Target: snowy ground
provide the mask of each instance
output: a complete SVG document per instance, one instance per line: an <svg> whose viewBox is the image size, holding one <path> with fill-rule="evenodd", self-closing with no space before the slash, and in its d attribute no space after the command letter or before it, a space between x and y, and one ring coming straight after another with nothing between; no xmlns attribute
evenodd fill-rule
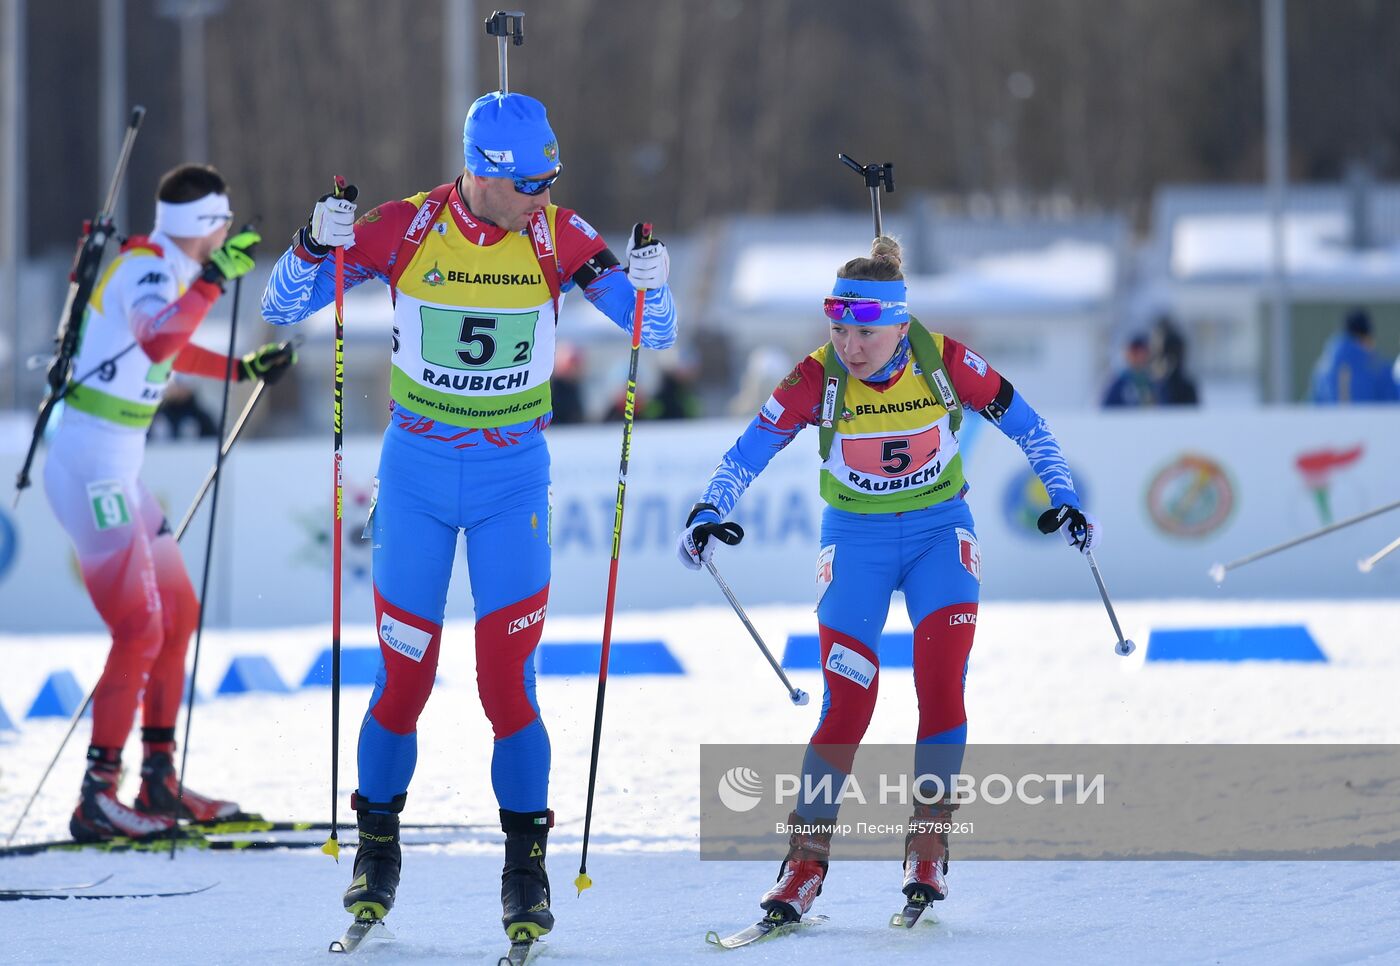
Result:
<svg viewBox="0 0 1400 966"><path fill-rule="evenodd" d="M802 742L813 728L817 707L793 708L727 609L619 615L614 639L663 637L686 667L687 676L611 678L589 869L596 886L579 898L569 886L577 867L595 688L593 678L540 678L540 697L555 749L552 804L561 819L550 844L558 926L541 963L688 962L719 955L780 964L814 956L913 963L948 953L960 964L1052 958L1092 962L1390 962L1400 955L1400 869L1390 863L953 863L951 899L938 910L939 923L902 934L884 925L899 900L896 863L836 864L817 907L832 921L745 952L722 953L704 946L704 931L745 925L774 870L766 864L701 862L696 858L699 742ZM1145 645L1149 627L1303 622L1331 659L1327 664L1163 665L1116 658L1103 610L1093 605L987 604L982 611L967 688L972 739L987 742L1400 742L1400 712L1395 702L1400 604L1305 602L1283 603L1121 602L1125 630ZM147 855L54 854L0 860L0 888L77 882L114 873L108 885L121 891L219 883L197 898L99 903L0 903L0 962L220 963L324 961L326 944L345 924L339 901L349 865L308 852ZM210 699L196 708L187 777L192 787L230 796L272 818L327 819L329 776L328 691L319 688L286 695ZM498 923L499 836L484 831L456 845L410 848L394 922L397 941L365 952L372 962L493 962L504 946ZM405 820L491 822L496 814L486 769L490 733L475 696L469 625L449 623L439 686L421 721L420 760ZM90 687L106 650L100 638L0 637L0 700L14 718L23 713L47 671L68 666ZM207 635L199 678L201 692L210 695L234 653L267 653L288 681L298 682L327 638L324 628ZM66 726L53 720L0 737L0 835L7 834ZM23 840L62 837L82 769L85 724L65 753L20 834ZM890 670L868 740L910 740L915 706L909 670ZM751 615L772 644L813 627L810 609L766 607ZM354 787L353 737L369 691L355 687L343 699L342 793ZM601 620L550 618L545 640L597 639ZM819 695L817 672L798 672L794 683ZM348 629L347 643L369 643L368 625ZM897 606L889 629L909 629Z"/></svg>

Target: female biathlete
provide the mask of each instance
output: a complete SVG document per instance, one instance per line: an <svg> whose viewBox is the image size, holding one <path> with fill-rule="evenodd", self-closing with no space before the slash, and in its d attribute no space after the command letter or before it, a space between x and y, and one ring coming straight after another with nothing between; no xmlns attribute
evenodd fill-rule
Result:
<svg viewBox="0 0 1400 966"><path fill-rule="evenodd" d="M985 359L949 337L923 328L908 312L899 244L884 236L875 239L870 256L842 265L823 310L830 321L830 342L804 358L779 386L723 458L688 517L678 550L683 563L698 571L715 549L711 538L736 545L743 531L726 520L743 492L777 453L809 424L819 427L823 513L817 571L820 644L825 690L822 713L803 760L804 788L819 789L825 775L838 790L871 718L878 688L879 643L893 591L902 590L914 629L914 676L919 708L916 760L920 775L957 773L966 739L963 681L979 612L980 558L958 443L965 409L980 413L1020 446L1051 498L1040 529L1062 531L1071 545L1087 552L1100 537L1096 522L1084 512L1058 443L1041 417ZM793 830L777 882L760 900L764 911L775 922L795 921L810 910L827 872L832 830L839 803L803 796L789 819ZM956 804L945 796L917 807L906 838L903 891L910 902L922 904L947 897L947 825Z"/></svg>

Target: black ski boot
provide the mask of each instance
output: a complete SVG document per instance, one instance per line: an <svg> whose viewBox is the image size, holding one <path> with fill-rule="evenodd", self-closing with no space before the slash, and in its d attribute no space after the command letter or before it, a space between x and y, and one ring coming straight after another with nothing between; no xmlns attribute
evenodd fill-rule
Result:
<svg viewBox="0 0 1400 966"><path fill-rule="evenodd" d="M404 806L406 795L398 795L390 803L378 803L362 800L357 793L352 797L352 807L357 811L359 840L353 870L353 879L343 896L344 908L358 919L380 920L385 918L393 906L401 872L401 853L399 829L399 814Z"/></svg>
<svg viewBox="0 0 1400 966"><path fill-rule="evenodd" d="M121 773L121 749L92 746L87 753L88 768L85 774L79 801L70 819L70 833L76 842L98 842L120 837L135 839L150 839L174 834L175 820L171 815L149 815L140 810L127 807L117 800L117 788Z"/></svg>
<svg viewBox="0 0 1400 966"><path fill-rule="evenodd" d="M500 809L502 828L506 835L504 867L502 877L502 922L507 935L512 941L537 939L551 930L555 920L550 910L550 890L545 864L548 831L553 824L553 811L517 812Z"/></svg>

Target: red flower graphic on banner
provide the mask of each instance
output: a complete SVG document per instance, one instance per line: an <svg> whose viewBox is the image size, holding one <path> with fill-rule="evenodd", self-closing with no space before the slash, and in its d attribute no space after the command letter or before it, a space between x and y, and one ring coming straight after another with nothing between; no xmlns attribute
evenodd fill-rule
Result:
<svg viewBox="0 0 1400 966"><path fill-rule="evenodd" d="M1312 493L1317 504L1321 522L1325 525L1333 522L1330 494L1332 478L1337 471L1350 467L1359 461L1364 453L1364 445L1358 444L1347 450L1320 449L1299 454L1295 460L1295 465L1303 477L1304 483Z"/></svg>

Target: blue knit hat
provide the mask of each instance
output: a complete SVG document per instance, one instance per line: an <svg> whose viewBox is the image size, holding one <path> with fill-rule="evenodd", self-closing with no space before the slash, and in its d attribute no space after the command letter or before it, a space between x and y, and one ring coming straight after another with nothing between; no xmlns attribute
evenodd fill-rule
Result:
<svg viewBox="0 0 1400 966"><path fill-rule="evenodd" d="M477 176L535 178L553 173L561 164L558 142L548 122L546 108L540 101L527 95L497 91L483 95L474 102L466 117L463 136L465 167Z"/></svg>

